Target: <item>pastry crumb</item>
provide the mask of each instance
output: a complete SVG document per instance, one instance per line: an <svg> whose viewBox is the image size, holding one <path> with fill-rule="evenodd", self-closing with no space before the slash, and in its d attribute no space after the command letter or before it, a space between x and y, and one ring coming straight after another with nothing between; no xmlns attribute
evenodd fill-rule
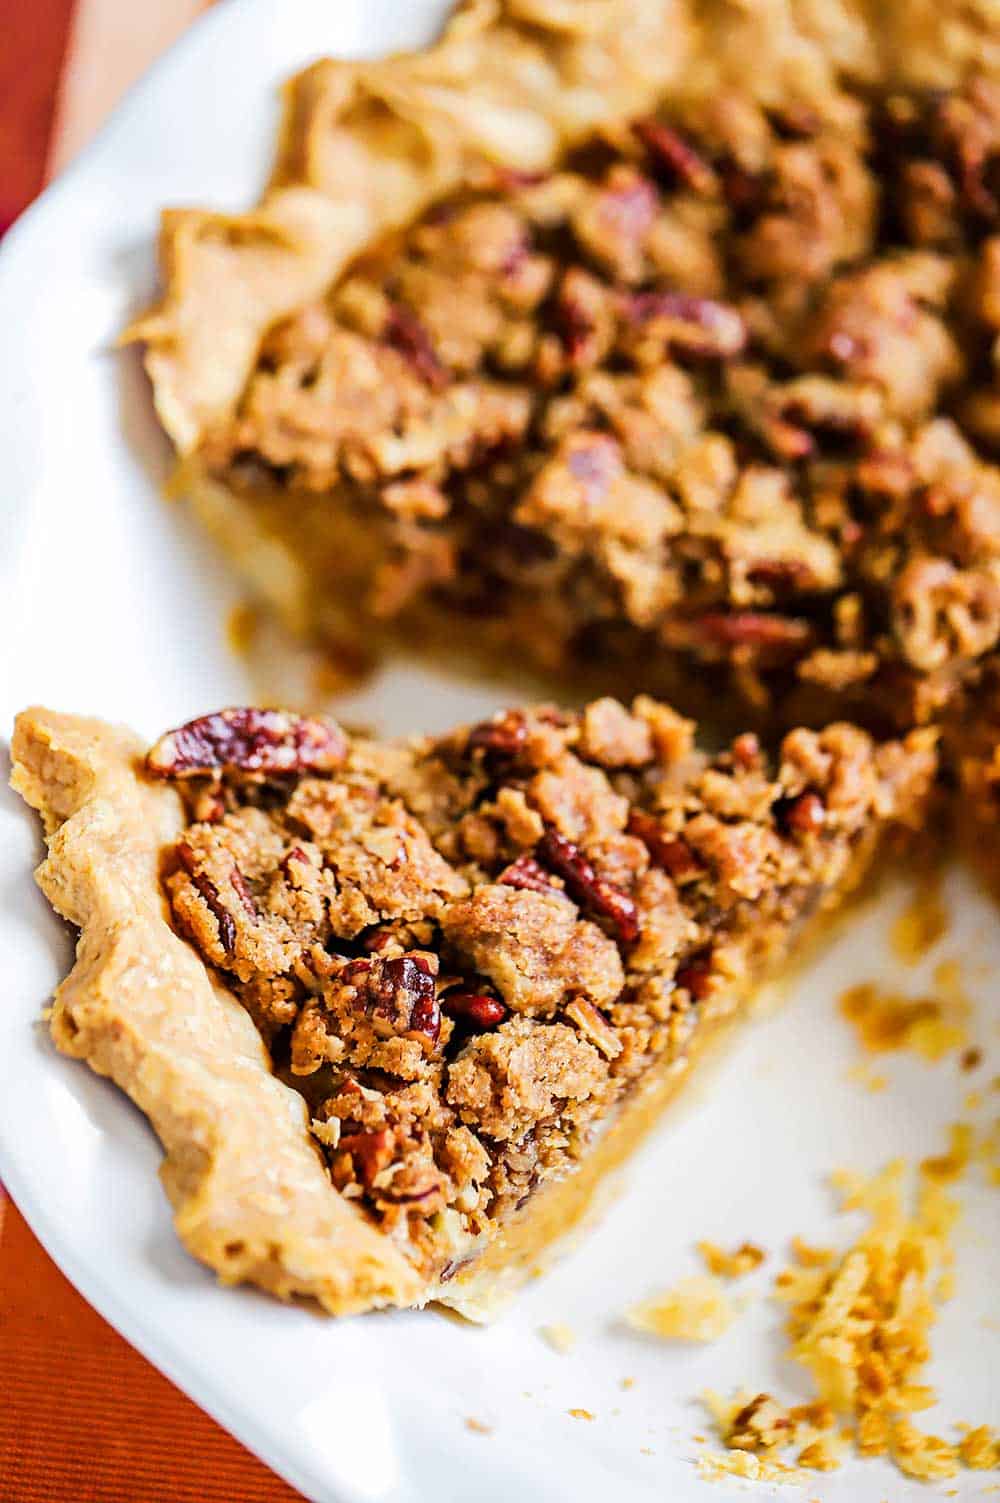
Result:
<svg viewBox="0 0 1000 1503"><path fill-rule="evenodd" d="M709 1275L693 1275L678 1281L675 1285L650 1299L627 1309L624 1317L631 1327L665 1339L698 1342L711 1342L721 1336L733 1322L736 1312L718 1280Z"/></svg>
<svg viewBox="0 0 1000 1503"><path fill-rule="evenodd" d="M766 1254L761 1248L750 1242L744 1242L732 1252L727 1252L717 1244L706 1240L697 1242L697 1247L710 1274L722 1278L732 1279L740 1277L760 1266L765 1260Z"/></svg>
<svg viewBox="0 0 1000 1503"><path fill-rule="evenodd" d="M990 1470L1000 1466L1000 1438L990 1426L980 1425L968 1431L961 1441L958 1448L959 1458L965 1467L976 1470Z"/></svg>
<svg viewBox="0 0 1000 1503"><path fill-rule="evenodd" d="M917 964L948 932L950 915L942 893L940 869L934 869L930 875L918 884L909 902L893 923L890 933L890 943L896 957L907 964Z"/></svg>
<svg viewBox="0 0 1000 1503"><path fill-rule="evenodd" d="M812 1403L787 1409L770 1394L740 1392L729 1400L709 1390L701 1396L726 1448L725 1456L701 1458L699 1470L713 1481L726 1474L754 1480L788 1480L769 1469L787 1466L782 1457L794 1449L797 1470L831 1472L841 1465L840 1449L852 1446L859 1457L887 1456L904 1475L923 1481L950 1479L962 1468L989 1470L1000 1465L1000 1439L988 1425L958 1427L963 1437L956 1443L918 1428L910 1416L937 1403L935 1391L919 1379L931 1356L930 1335L939 1304L954 1292L952 1232L961 1208L945 1187L961 1177L981 1151L969 1124L952 1125L947 1152L924 1159L914 1171L899 1159L869 1178L841 1170L831 1177L841 1197L841 1210L864 1212L869 1222L854 1244L838 1254L796 1238L792 1241L793 1262L775 1278L775 1297L788 1307L789 1355L810 1373L818 1397Z"/></svg>
<svg viewBox="0 0 1000 1503"><path fill-rule="evenodd" d="M555 1322L539 1328L538 1334L553 1350L561 1354L568 1354L576 1343L576 1335L573 1329L567 1323Z"/></svg>
<svg viewBox="0 0 1000 1503"><path fill-rule="evenodd" d="M946 1183L959 1178L965 1172L971 1159L974 1143L974 1134L971 1125L963 1123L956 1123L951 1125L949 1148L946 1154L925 1158L920 1165L922 1173L932 1179Z"/></svg>
<svg viewBox="0 0 1000 1503"><path fill-rule="evenodd" d="M838 1469L840 1465L840 1460L832 1450L828 1441L818 1440L804 1447L799 1453L796 1459L798 1465L809 1470L824 1471L832 1471Z"/></svg>
<svg viewBox="0 0 1000 1503"><path fill-rule="evenodd" d="M873 1093L877 1093L886 1089L888 1085L888 1077L882 1073L874 1070L867 1061L862 1061L848 1068L845 1078Z"/></svg>
<svg viewBox="0 0 1000 1503"><path fill-rule="evenodd" d="M946 979L943 985L938 981L935 994L911 998L868 981L848 988L837 999L840 1013L854 1028L859 1043L871 1054L909 1050L935 1063L951 1052L966 1047L970 1005L963 992L956 991L954 983ZM946 978L951 975L944 962L936 971Z"/></svg>
<svg viewBox="0 0 1000 1503"><path fill-rule="evenodd" d="M590 1422L594 1421L596 1417L594 1413L582 1407L572 1407L566 1412L572 1417Z"/></svg>
<svg viewBox="0 0 1000 1503"><path fill-rule="evenodd" d="M795 1468L786 1463L742 1451L710 1452L698 1457L696 1463L699 1476L702 1480L715 1482L735 1477L750 1481L771 1482L795 1482L801 1480Z"/></svg>
<svg viewBox="0 0 1000 1503"><path fill-rule="evenodd" d="M635 1385L636 1379L631 1376L626 1376L621 1379L621 1383L620 1385L623 1390L631 1390Z"/></svg>
<svg viewBox="0 0 1000 1503"><path fill-rule="evenodd" d="M493 1433L493 1426L482 1421L474 1417L466 1417L464 1422L466 1429L474 1433L485 1435L489 1435Z"/></svg>

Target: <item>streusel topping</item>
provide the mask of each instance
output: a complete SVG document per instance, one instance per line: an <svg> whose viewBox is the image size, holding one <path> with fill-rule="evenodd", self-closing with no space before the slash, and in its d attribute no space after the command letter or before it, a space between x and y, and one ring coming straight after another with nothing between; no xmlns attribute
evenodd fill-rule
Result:
<svg viewBox="0 0 1000 1503"><path fill-rule="evenodd" d="M191 821L164 864L174 922L243 1001L270 1047L275 1069L303 1093L335 1185L400 1240L426 1273L446 1275L543 1181L566 1171L629 1088L658 1062L682 1058L703 1021L733 1008L746 984L784 953L806 919L834 898L882 826L917 819L935 769L928 733L881 745L848 724L787 735L774 761L746 734L714 758L694 749L692 724L661 704L642 698L630 708L604 699L571 716L549 708L515 710L441 738L390 745L346 737L331 721L246 709L222 711L168 734L148 754L150 775L172 779L185 797Z"/></svg>
<svg viewBox="0 0 1000 1503"><path fill-rule="evenodd" d="M1000 434L993 351L1000 325L999 89L978 79L956 93L831 98L823 115L798 105L772 111L734 93L612 128L542 178L495 169L364 260L323 302L308 306L269 335L237 415L205 442L208 466L248 493L261 477L353 509L373 556L367 610L388 619L428 596L450 609L505 624L519 646L552 669L595 655L662 650L741 689L747 702L784 718L827 719L833 704L876 725L933 720L1000 638L1000 472L989 460Z"/></svg>

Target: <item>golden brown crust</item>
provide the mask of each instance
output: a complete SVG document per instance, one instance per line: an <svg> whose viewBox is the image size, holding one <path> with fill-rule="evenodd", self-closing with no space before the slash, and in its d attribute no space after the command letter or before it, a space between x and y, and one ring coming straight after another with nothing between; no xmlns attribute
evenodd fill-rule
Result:
<svg viewBox="0 0 1000 1503"><path fill-rule="evenodd" d="M169 925L158 873L159 854L185 824L179 797L170 785L150 782L137 773L144 747L132 733L95 721L33 708L18 716L13 741L13 785L43 817L50 851L36 878L55 908L81 930L76 966L56 994L50 1025L57 1047L114 1079L149 1117L167 1152L161 1175L175 1211L176 1230L187 1248L228 1282L250 1281L282 1297L312 1295L332 1314L419 1303L425 1295L421 1281L399 1250L338 1195L309 1139L303 1100L272 1075L260 1037L248 1014Z"/></svg>

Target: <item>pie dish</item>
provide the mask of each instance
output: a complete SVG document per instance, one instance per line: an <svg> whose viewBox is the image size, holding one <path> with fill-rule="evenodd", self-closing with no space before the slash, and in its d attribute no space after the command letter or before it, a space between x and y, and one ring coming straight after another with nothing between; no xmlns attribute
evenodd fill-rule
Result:
<svg viewBox="0 0 1000 1503"><path fill-rule="evenodd" d="M795 978L790 1003L741 1028L736 1045L699 1065L662 1125L605 1185L617 1197L567 1256L525 1287L499 1323L477 1328L426 1312L394 1311L360 1319L318 1319L312 1301L280 1302L248 1286L224 1287L179 1242L157 1174L162 1145L124 1092L54 1047L39 1012L72 964L75 935L29 879L43 852L39 820L18 795L0 787L0 935L7 981L0 1025L0 1179L42 1243L83 1296L158 1368L310 1500L355 1503L385 1494L406 1503L467 1503L470 1474L485 1503L617 1497L699 1503L712 1495L696 1474L692 1395L706 1386L731 1393L747 1380L783 1397L793 1390L767 1288L792 1235L840 1246L846 1226L834 1213L823 1175L834 1165L874 1171L892 1157L939 1154L963 1088L990 1080L996 1059L968 1078L900 1053L873 1062L888 1086L872 1095L858 1079L858 1043L836 1007L845 986L873 981L913 997L931 992L938 962L957 956L980 1024L971 1035L988 1052L998 934L988 897L957 867L943 888L952 926L919 968L901 964L888 939L910 892L887 877ZM106 131L0 245L0 295L9 357L0 364L0 426L10 479L0 601L5 656L0 688L5 742L17 710L36 701L134 726L143 743L211 706L291 701L304 707L295 673L257 681L259 637L249 655L233 652L225 623L246 590L183 507L165 505L157 487L170 457L153 421L138 349L110 356L118 331L153 295L152 235L163 203L240 207L254 201L271 162L276 85L320 55L363 56L427 44L443 25L444 0L215 5L119 109ZM995 1191L969 1186L959 1256L957 1293L934 1332L934 1375L950 1418L995 1413L996 1334L979 1325L994 1293ZM769 1254L750 1282L751 1303L720 1342L694 1350L622 1331L620 1313L699 1268L694 1238L730 1247L748 1237ZM323 708L388 736L481 721L503 703L555 692L442 673L396 657L347 699ZM915 1503L927 1492L875 1460L817 1480L804 1496ZM538 1328L565 1321L577 1336L569 1357L550 1349ZM970 1497L982 1486L970 1475L951 1484Z"/></svg>
<svg viewBox="0 0 1000 1503"><path fill-rule="evenodd" d="M13 784L43 816L50 850L37 878L55 908L82 930L75 970L57 991L49 1023L57 1046L114 1079L148 1116L166 1150L162 1176L182 1242L227 1282L250 1281L282 1296L311 1295L333 1314L437 1300L482 1318L530 1271L545 1244L577 1222L604 1175L628 1151L708 1043L859 883L886 840L919 826L935 781L934 733L879 744L846 723L787 735L773 760L749 733L712 758L694 749L692 723L649 698L627 708L604 698L579 711L515 710L438 738L386 744L345 735L332 720L250 708L224 710L178 727L148 749L129 731L44 710L25 710L15 726Z"/></svg>
<svg viewBox="0 0 1000 1503"><path fill-rule="evenodd" d="M1000 85L988 13L975 7L879 7L876 31L852 7L825 6L818 18L756 5L736 25L728 8L601 0L585 6L516 3L464 7L436 49L369 68L323 62L291 82L274 179L259 208L245 217L171 210L162 225L163 300L131 330L144 343L159 415L181 458L176 483L252 584L292 626L332 644L448 644L461 620L463 648L540 667L561 687L583 681L663 694L682 708L768 729L847 716L882 731L941 721L966 702L1000 638L1000 480L995 382ZM753 77L744 80L738 60L753 51Z"/></svg>

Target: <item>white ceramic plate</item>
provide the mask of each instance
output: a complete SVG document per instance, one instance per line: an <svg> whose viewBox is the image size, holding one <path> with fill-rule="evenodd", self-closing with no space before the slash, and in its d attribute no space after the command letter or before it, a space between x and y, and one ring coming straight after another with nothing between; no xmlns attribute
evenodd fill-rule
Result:
<svg viewBox="0 0 1000 1503"><path fill-rule="evenodd" d="M890 1085L877 1095L847 1077L856 1049L833 1004L845 983L892 972L884 935L903 894L890 894L799 983L796 1004L752 1030L631 1166L623 1198L578 1251L532 1286L506 1319L484 1331L426 1312L333 1323L245 1291L223 1291L179 1249L156 1177L159 1149L143 1119L113 1087L55 1053L39 1023L40 1008L70 963L73 936L53 918L29 878L41 849L35 822L9 793L0 794L0 947L5 963L0 1021L0 1173L35 1231L78 1288L133 1344L271 1466L315 1500L459 1503L621 1498L681 1502L706 1496L692 1464L703 1419L692 1399L703 1387L768 1389L793 1399L807 1390L782 1358L778 1311L765 1297L770 1274L794 1232L818 1241L844 1239L822 1178L835 1165L874 1167L894 1155L936 1151L972 1083L951 1060L934 1067L900 1056L881 1063ZM444 0L234 0L220 5L137 87L98 140L14 230L0 250L0 447L6 479L0 513L0 736L17 708L32 701L127 720L149 735L192 714L254 694L246 669L226 648L225 618L238 594L193 527L157 495L166 460L136 360L111 352L116 332L153 288L152 245L160 204L193 201L237 208L252 200L267 170L279 79L321 52L364 53L423 41L442 17ZM932 1378L945 1397L932 1422L997 1419L997 1328L982 1325L995 1298L996 1193L969 1187L959 1261L959 1291L936 1332ZM695 1268L695 1237L731 1244L749 1237L770 1250L769 1265L747 1283L748 1309L717 1345L675 1349L630 1335L619 1319L624 1306ZM493 707L496 692L395 665L353 707L387 731L436 727ZM973 1030L985 1046L997 1033L986 1013L1000 942L994 909L958 877L950 888L957 923L928 962L961 954L981 1010ZM879 1462L816 1478L804 1496L863 1503L924 1495ZM558 1356L537 1337L539 1325L567 1321L579 1335L573 1355ZM985 1480L972 1474L951 1485L970 1497Z"/></svg>

